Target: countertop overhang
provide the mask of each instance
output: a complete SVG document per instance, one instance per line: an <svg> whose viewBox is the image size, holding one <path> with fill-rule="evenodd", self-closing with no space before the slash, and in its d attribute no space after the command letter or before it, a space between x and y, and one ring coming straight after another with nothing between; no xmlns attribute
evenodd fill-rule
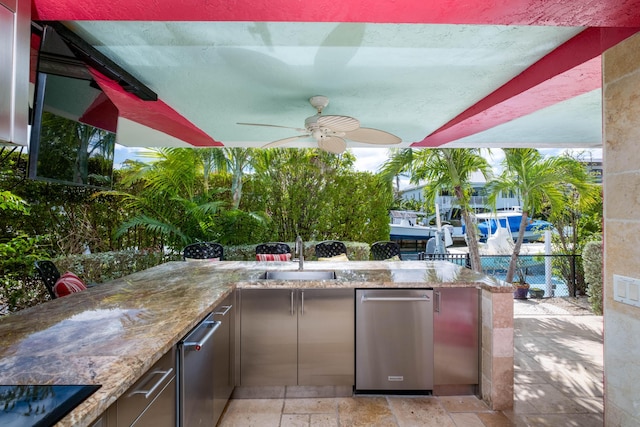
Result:
<svg viewBox="0 0 640 427"><path fill-rule="evenodd" d="M445 261L406 261L390 262L368 261L330 262L305 262L304 270L331 270L336 272L336 280L300 281L265 280L258 277L268 270L297 270L298 262L247 262L231 261L215 262L203 261L171 262L90 288L85 291L61 298L0 318L0 384L101 384L101 388L60 422L59 426L86 426L98 417L158 360L235 288L360 288L401 287L477 287L493 292L512 292L512 285L489 276L483 275Z"/></svg>

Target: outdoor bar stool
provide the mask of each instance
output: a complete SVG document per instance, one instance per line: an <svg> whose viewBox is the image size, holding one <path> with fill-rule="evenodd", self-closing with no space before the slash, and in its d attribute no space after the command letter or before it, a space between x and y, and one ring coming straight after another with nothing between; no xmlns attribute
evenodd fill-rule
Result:
<svg viewBox="0 0 640 427"><path fill-rule="evenodd" d="M337 256L344 254L346 256L347 251L346 246L343 242L339 241L332 240L328 240L317 243L315 247L315 253L317 258L329 258Z"/></svg>
<svg viewBox="0 0 640 427"><path fill-rule="evenodd" d="M58 298L54 292L54 288L56 283L61 276L60 272L52 261L46 260L39 260L34 263L37 272L44 284L52 299Z"/></svg>
<svg viewBox="0 0 640 427"><path fill-rule="evenodd" d="M371 245L371 253L374 260L389 260L395 258L396 256L398 260L402 260L401 256L399 244L393 241L378 241Z"/></svg>
<svg viewBox="0 0 640 427"><path fill-rule="evenodd" d="M183 260L193 259L206 260L204 259L220 261L223 259L223 246L217 243L211 242L198 242L186 246L183 251Z"/></svg>
<svg viewBox="0 0 640 427"><path fill-rule="evenodd" d="M291 250L289 245L285 243L281 242L270 242L257 245L255 250L256 252L256 261L289 261L291 258Z"/></svg>

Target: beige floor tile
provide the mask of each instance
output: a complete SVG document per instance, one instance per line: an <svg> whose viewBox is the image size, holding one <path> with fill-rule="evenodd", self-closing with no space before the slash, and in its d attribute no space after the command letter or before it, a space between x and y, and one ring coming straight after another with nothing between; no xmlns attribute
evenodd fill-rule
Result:
<svg viewBox="0 0 640 427"><path fill-rule="evenodd" d="M395 416L398 426L403 427L435 426L440 427L454 427L455 425L437 398L433 397L387 397L392 412Z"/></svg>
<svg viewBox="0 0 640 427"><path fill-rule="evenodd" d="M594 414L574 414L572 415L525 415L517 417L516 422L516 426L547 427L603 427L603 420L602 416Z"/></svg>
<svg viewBox="0 0 640 427"><path fill-rule="evenodd" d="M513 412L516 414L533 414L538 413L538 410L530 403L526 401L523 401L519 400L517 395L516 394L516 398L514 401L514 408Z"/></svg>
<svg viewBox="0 0 640 427"><path fill-rule="evenodd" d="M310 427L310 416L307 414L283 414L282 417L280 427Z"/></svg>
<svg viewBox="0 0 640 427"><path fill-rule="evenodd" d="M478 418L477 414L473 413L454 413L450 415L453 422L456 427L485 427L481 420Z"/></svg>
<svg viewBox="0 0 640 427"><path fill-rule="evenodd" d="M218 427L280 427L280 414L257 414L239 413L233 412L235 413L228 413L222 418L218 424Z"/></svg>
<svg viewBox="0 0 640 427"><path fill-rule="evenodd" d="M310 427L338 427L337 411L333 414L310 414Z"/></svg>
<svg viewBox="0 0 640 427"><path fill-rule="evenodd" d="M284 401L283 399L234 399L229 401L228 410L241 411L247 413L274 413L279 414L282 412Z"/></svg>
<svg viewBox="0 0 640 427"><path fill-rule="evenodd" d="M449 396L438 398L447 412L471 412L490 411L486 404L475 396Z"/></svg>
<svg viewBox="0 0 640 427"><path fill-rule="evenodd" d="M386 398L382 397L370 397L338 398L338 408L339 422L341 426L345 426L356 427L360 426L367 427L397 427L398 425L388 405Z"/></svg>
<svg viewBox="0 0 640 427"><path fill-rule="evenodd" d="M577 374L575 371L565 372L549 372L539 373L540 377L544 378L546 383L553 384L553 386L571 398L572 396L587 397L602 397L604 392L602 375L596 373L582 372Z"/></svg>
<svg viewBox="0 0 640 427"><path fill-rule="evenodd" d="M543 367L532 357L519 351L514 354L514 371L540 372L544 371Z"/></svg>
<svg viewBox="0 0 640 427"><path fill-rule="evenodd" d="M279 427L280 421L283 404L283 399L232 399L228 404L224 414L218 425L220 427Z"/></svg>
<svg viewBox="0 0 640 427"><path fill-rule="evenodd" d="M573 400L567 397L551 385L547 384L540 384L524 385L520 384L518 387L518 393L517 400L521 401L525 401L531 404L539 414L577 414L585 412L584 408Z"/></svg>
<svg viewBox="0 0 640 427"><path fill-rule="evenodd" d="M477 417L481 420L484 426L489 427L511 427L516 426L514 422L502 412L491 412L487 413L476 413Z"/></svg>
<svg viewBox="0 0 640 427"><path fill-rule="evenodd" d="M527 371L519 370L514 373L514 385L522 383L523 384L537 384L549 382L547 377L546 379L542 372Z"/></svg>
<svg viewBox="0 0 640 427"><path fill-rule="evenodd" d="M579 397L574 399L574 401L588 412L602 415L604 412L604 403L602 397L598 397L586 398Z"/></svg>
<svg viewBox="0 0 640 427"><path fill-rule="evenodd" d="M336 414L337 406L337 398L311 398L307 399L285 399L283 413L294 414L307 413L305 414L318 413L327 413Z"/></svg>

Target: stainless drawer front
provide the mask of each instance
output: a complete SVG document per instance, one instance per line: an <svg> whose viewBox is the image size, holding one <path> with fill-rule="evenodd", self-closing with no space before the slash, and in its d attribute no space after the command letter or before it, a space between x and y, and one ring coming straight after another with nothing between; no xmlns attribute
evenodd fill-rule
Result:
<svg viewBox="0 0 640 427"><path fill-rule="evenodd" d="M148 372L122 395L117 402L117 426L131 426L135 421L163 390L167 384L175 378L175 350L173 349L151 367ZM175 398L174 397L173 404L175 408ZM175 391L172 395L175 397Z"/></svg>

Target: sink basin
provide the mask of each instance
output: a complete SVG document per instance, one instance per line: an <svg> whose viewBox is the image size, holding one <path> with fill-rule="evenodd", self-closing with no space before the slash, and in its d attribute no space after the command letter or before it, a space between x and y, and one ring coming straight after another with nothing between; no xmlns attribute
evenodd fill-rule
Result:
<svg viewBox="0 0 640 427"><path fill-rule="evenodd" d="M290 271L267 271L260 275L259 279L282 280L306 280L310 281L327 280L332 280L336 279L336 275L335 271L320 271L292 270Z"/></svg>

